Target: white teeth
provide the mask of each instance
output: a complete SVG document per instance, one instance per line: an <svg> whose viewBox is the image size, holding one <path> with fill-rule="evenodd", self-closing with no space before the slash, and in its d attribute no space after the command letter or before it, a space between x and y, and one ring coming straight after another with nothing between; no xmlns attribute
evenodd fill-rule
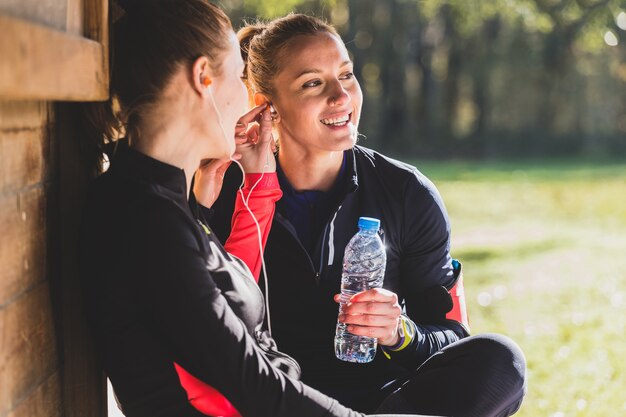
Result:
<svg viewBox="0 0 626 417"><path fill-rule="evenodd" d="M342 126L346 124L350 118L350 114L343 116L337 118L323 119L320 121L324 124L329 125Z"/></svg>

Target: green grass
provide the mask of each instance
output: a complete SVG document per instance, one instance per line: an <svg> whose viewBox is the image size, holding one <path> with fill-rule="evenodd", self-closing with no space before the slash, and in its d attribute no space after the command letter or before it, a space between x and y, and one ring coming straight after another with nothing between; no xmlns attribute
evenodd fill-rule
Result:
<svg viewBox="0 0 626 417"><path fill-rule="evenodd" d="M518 416L571 417L575 416L606 417L626 415L626 232L626 164L613 162L558 161L478 162L414 163L417 167L436 183L448 208L453 230L452 253L463 262L472 333L497 332L511 336L524 350L528 361L529 391Z"/></svg>

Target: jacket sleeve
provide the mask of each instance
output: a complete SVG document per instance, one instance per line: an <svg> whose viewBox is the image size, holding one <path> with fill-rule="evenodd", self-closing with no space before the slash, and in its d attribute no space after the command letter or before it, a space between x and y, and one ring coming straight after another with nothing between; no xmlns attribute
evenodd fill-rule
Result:
<svg viewBox="0 0 626 417"><path fill-rule="evenodd" d="M130 262L131 273L139 288L139 303L160 339L154 342L163 344L171 354L173 360L194 376L219 390L244 416L339 416L354 417L362 415L342 406L336 401L295 380L291 379L272 367L246 331L243 324L232 311L216 285L208 265L199 249L194 227L199 227L172 207L150 207L142 217L134 223L125 242Z"/></svg>
<svg viewBox="0 0 626 417"><path fill-rule="evenodd" d="M270 231L272 219L275 211L275 204L282 195L278 181L277 174L274 172L263 175L257 174L246 174L244 188L237 195L231 225L231 232L224 245L227 252L239 258L248 266L257 282L260 274L262 263L261 252L259 245L261 239L261 248L265 248L265 244ZM260 238L257 224L249 213L248 208L254 214L261 234Z"/></svg>
<svg viewBox="0 0 626 417"><path fill-rule="evenodd" d="M457 281L450 254L450 228L448 216L442 200L435 186L422 174L415 170L404 187L403 216L401 235L402 254L400 268L400 279L405 311L404 323L406 330L405 337L411 338L396 350L389 348L383 349L386 357L403 365L413 369L442 348L468 335L462 324L457 321L446 318L446 314L452 309L452 299L449 292Z"/></svg>

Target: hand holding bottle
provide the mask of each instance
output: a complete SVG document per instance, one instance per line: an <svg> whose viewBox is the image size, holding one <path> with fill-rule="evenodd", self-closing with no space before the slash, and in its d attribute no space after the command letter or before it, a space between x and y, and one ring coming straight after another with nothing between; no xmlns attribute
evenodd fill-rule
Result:
<svg viewBox="0 0 626 417"><path fill-rule="evenodd" d="M378 343L383 346L393 346L398 342L399 336L398 332L402 310L399 304L397 295L391 291L381 288L374 288L356 294L350 298L349 302L345 304L338 320L348 325L347 330L351 333L357 335L370 337L378 339ZM333 297L336 302L340 303L340 293Z"/></svg>

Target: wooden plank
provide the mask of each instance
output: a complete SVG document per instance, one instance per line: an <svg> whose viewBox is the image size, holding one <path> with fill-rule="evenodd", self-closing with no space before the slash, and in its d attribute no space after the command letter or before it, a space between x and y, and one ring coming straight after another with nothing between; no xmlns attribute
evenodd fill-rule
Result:
<svg viewBox="0 0 626 417"><path fill-rule="evenodd" d="M84 35L88 38L97 41L103 46L104 50L102 68L103 72L106 76L103 82L107 91L109 90L109 6L109 0L100 0L96 1L86 1L84 4Z"/></svg>
<svg viewBox="0 0 626 417"><path fill-rule="evenodd" d="M103 43L75 36L10 16L0 14L0 33L9 34L12 36L0 36L0 98L22 100L45 100L92 101L105 100L108 96L108 75L106 61L107 52Z"/></svg>
<svg viewBox="0 0 626 417"><path fill-rule="evenodd" d="M98 1L86 1L84 4L84 35L88 38L104 44L106 48L108 44L109 23L108 25L109 13L109 0L100 0ZM74 2L79 0L70 0Z"/></svg>
<svg viewBox="0 0 626 417"><path fill-rule="evenodd" d="M46 141L46 130L42 129L35 130L0 132L0 156L2 163L0 166L0 194L18 190L42 182L46 171L46 162L44 158L44 145Z"/></svg>
<svg viewBox="0 0 626 417"><path fill-rule="evenodd" d="M40 129L45 127L49 119L48 114L48 106L45 102L39 101L0 101L0 136L2 131L32 129Z"/></svg>
<svg viewBox="0 0 626 417"><path fill-rule="evenodd" d="M60 373L58 370L45 380L31 393L15 407L15 409L9 412L6 417L62 417Z"/></svg>
<svg viewBox="0 0 626 417"><path fill-rule="evenodd" d="M17 297L36 283L44 279L47 264L46 227L46 196L42 188L36 188L24 193L10 195L0 199L0 230L2 230L0 250L0 307Z"/></svg>
<svg viewBox="0 0 626 417"><path fill-rule="evenodd" d="M83 35L84 31L84 25L83 27L84 17L84 11L83 0L67 0L67 16L66 33L73 35ZM93 2L88 0L88 3Z"/></svg>
<svg viewBox="0 0 626 417"><path fill-rule="evenodd" d="M0 372L0 415L3 415L16 407L36 387L58 368L58 362L52 310L48 283L44 282L0 310Z"/></svg>

